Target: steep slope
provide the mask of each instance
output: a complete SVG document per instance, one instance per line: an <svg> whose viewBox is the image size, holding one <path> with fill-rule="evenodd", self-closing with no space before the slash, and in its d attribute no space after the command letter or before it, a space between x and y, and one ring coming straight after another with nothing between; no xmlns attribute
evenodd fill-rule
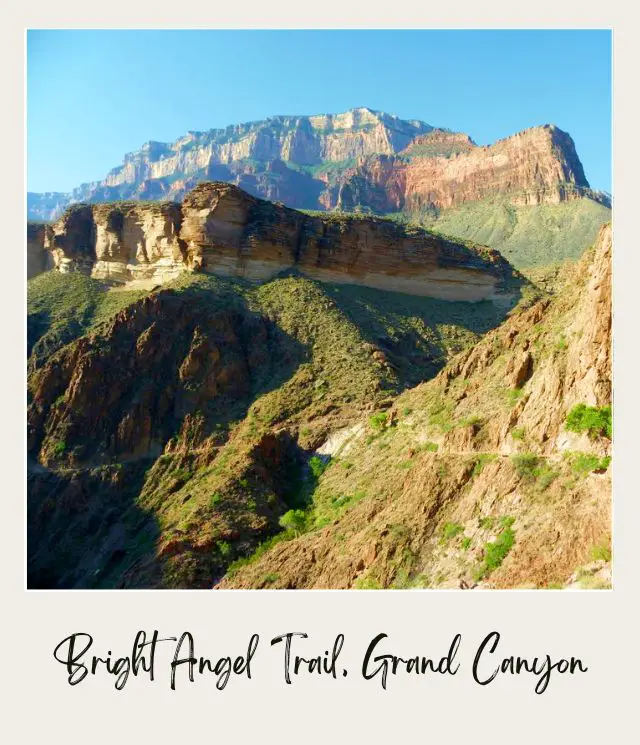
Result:
<svg viewBox="0 0 640 745"><path fill-rule="evenodd" d="M554 204L543 204L534 208L514 205L510 199L503 196L491 198L450 209L411 215L413 220L429 228L458 239L467 239L496 249L516 267L524 271L532 268L580 258L585 248L593 245L602 224L611 220L611 210L606 205L588 198L573 199Z"/></svg>
<svg viewBox="0 0 640 745"><path fill-rule="evenodd" d="M507 587L606 586L610 575L611 488L609 459L611 444L611 227L601 229L595 247L576 267L568 267L557 294L511 316L503 325L487 334L478 345L454 358L433 380L401 395L392 405L343 433L338 446L317 451L332 454L313 493L312 506L284 521L289 529L248 559L235 563L219 587L347 588L410 587Z"/></svg>
<svg viewBox="0 0 640 745"><path fill-rule="evenodd" d="M497 302L453 302L376 290L355 285L322 283L300 276L281 277L261 284L188 272L154 291L109 286L81 273L50 272L29 281L29 464L28 503L29 586L43 587L208 587L234 559L252 551L262 540L280 531L279 520L289 509L306 505L312 472L308 456L335 430L348 426L407 386L434 375L451 355L472 344L503 318L508 308Z"/></svg>

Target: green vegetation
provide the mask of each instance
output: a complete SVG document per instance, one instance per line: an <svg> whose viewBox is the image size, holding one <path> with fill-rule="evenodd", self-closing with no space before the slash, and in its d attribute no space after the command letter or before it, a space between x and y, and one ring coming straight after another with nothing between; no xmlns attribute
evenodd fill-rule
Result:
<svg viewBox="0 0 640 745"><path fill-rule="evenodd" d="M570 460L572 470L579 476L585 476L592 472L602 472L607 470L611 461L611 456L600 457L596 455L587 453L576 452L566 455Z"/></svg>
<svg viewBox="0 0 640 745"><path fill-rule="evenodd" d="M491 453L484 453L475 457L474 468L473 467L472 477L479 476L487 463L493 462L497 459L498 455Z"/></svg>
<svg viewBox="0 0 640 745"><path fill-rule="evenodd" d="M448 235L471 240L498 250L518 269L525 269L580 257L586 248L593 244L600 226L611 219L611 209L588 198L570 200L556 205L550 204L535 206L514 206L505 198L496 197L479 202L466 204L449 210L443 210L435 215L431 212L410 214L411 219Z"/></svg>
<svg viewBox="0 0 640 745"><path fill-rule="evenodd" d="M514 467L519 476L529 482L535 482L538 490L543 491L547 489L554 480L558 477L559 473L548 464L545 459L534 454L528 453L512 455L511 461Z"/></svg>
<svg viewBox="0 0 640 745"><path fill-rule="evenodd" d="M486 543L484 547L484 557L483 561L475 571L474 576L477 581L485 578L501 565L515 543L515 534L511 527L514 521L513 518L505 517L500 522L502 529L495 541Z"/></svg>
<svg viewBox="0 0 640 745"><path fill-rule="evenodd" d="M592 548L591 553L591 557L592 561L601 561L610 562L612 557L611 549L608 544L598 544Z"/></svg>
<svg viewBox="0 0 640 745"><path fill-rule="evenodd" d="M291 530L297 537L306 531L308 522L308 512L298 509L296 510L290 510L281 517L279 523L286 530Z"/></svg>
<svg viewBox="0 0 640 745"><path fill-rule="evenodd" d="M464 531L464 526L457 523L447 522L443 529L443 541L450 541Z"/></svg>
<svg viewBox="0 0 640 745"><path fill-rule="evenodd" d="M386 427L387 419L387 414L384 412L379 412L369 417L369 424L372 429L376 431L382 431Z"/></svg>
<svg viewBox="0 0 640 745"><path fill-rule="evenodd" d="M516 427L511 430L511 435L514 440L523 441L526 435L526 431L524 427Z"/></svg>
<svg viewBox="0 0 640 745"><path fill-rule="evenodd" d="M420 451L433 452L438 452L439 447L437 443L430 441L422 443L417 449Z"/></svg>
<svg viewBox="0 0 640 745"><path fill-rule="evenodd" d="M65 452L66 448L66 444L64 440L58 440L53 447L53 455L58 458L63 456Z"/></svg>
<svg viewBox="0 0 640 745"><path fill-rule="evenodd" d="M318 456L314 456L309 460L309 465L313 478L317 481L322 475L327 468L329 464Z"/></svg>
<svg viewBox="0 0 640 745"><path fill-rule="evenodd" d="M577 433L587 432L592 439L601 436L611 439L612 435L612 411L611 406L597 407L592 407L582 403L573 407L567 416L565 424L567 430Z"/></svg>
<svg viewBox="0 0 640 745"><path fill-rule="evenodd" d="M31 278L27 283L27 352L37 364L70 341L96 329L103 323L125 307L148 294L147 290L111 289L103 283L79 273L63 274L56 271L50 271Z"/></svg>

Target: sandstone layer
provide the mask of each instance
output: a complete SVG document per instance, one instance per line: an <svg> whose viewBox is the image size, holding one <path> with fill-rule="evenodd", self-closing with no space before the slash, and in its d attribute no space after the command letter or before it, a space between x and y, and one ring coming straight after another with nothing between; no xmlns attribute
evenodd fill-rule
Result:
<svg viewBox="0 0 640 745"><path fill-rule="evenodd" d="M409 228L390 221L367 217L310 216L251 196L227 183L202 184L187 195L182 203L76 205L68 210L62 218L46 229L45 246L59 272L80 271L96 278L121 283L142 281L161 284L185 270L263 281L292 268L307 276L324 281L355 284L444 299L474 301L504 297L514 273L508 263L495 251L462 245L417 228Z"/></svg>

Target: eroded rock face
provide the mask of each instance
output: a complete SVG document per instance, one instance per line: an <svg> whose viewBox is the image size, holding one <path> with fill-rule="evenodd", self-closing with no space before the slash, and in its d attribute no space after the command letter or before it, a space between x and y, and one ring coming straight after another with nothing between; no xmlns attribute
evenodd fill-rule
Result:
<svg viewBox="0 0 640 745"><path fill-rule="evenodd" d="M159 290L116 315L102 334L82 337L49 359L31 379L31 400L28 416L28 447L45 465L49 464L57 443L74 449L73 464L104 463L114 458L127 459L158 455L186 416L196 413L212 403L222 411L248 399L256 378L273 364L270 353L278 360L286 359L287 352L280 349L278 339L267 321L242 307L212 308L199 304L196 298Z"/></svg>
<svg viewBox="0 0 640 745"><path fill-rule="evenodd" d="M478 147L467 134L436 129L422 121L406 121L365 107L334 115L283 116L206 132L191 132L172 143L149 142L139 150L125 156L123 165L113 169L103 181L84 184L69 193L28 194L28 214L31 219L56 219L68 204L84 202L98 203L119 200L180 200L200 182L221 180L232 183L253 195L283 202L292 208L325 209L357 205L381 211L412 210L426 206L447 207L497 194L510 194L516 204L555 203L584 192L588 185L571 137L553 125L532 128L487 147Z"/></svg>
<svg viewBox="0 0 640 745"><path fill-rule="evenodd" d="M46 230L44 245L57 269L62 272L81 271L99 279L123 282L140 279L153 279L161 282L171 279L184 269L184 253L179 238L181 215L179 206L171 203L143 204L128 203L115 205L80 205L73 207L59 220Z"/></svg>
<svg viewBox="0 0 640 745"><path fill-rule="evenodd" d="M503 297L514 274L506 261L495 251L469 248L420 229L408 228L389 221L372 218L310 216L248 195L230 184L217 182L200 185L186 196L183 203L85 205L72 208L46 232L45 245L60 272L81 271L99 279L121 282L147 281L160 284L187 270L264 281L285 270L295 268L310 277L331 282L353 283L378 288L445 299L473 301Z"/></svg>
<svg viewBox="0 0 640 745"><path fill-rule="evenodd" d="M334 190L334 196L325 201L327 207L336 205L348 210L357 205L365 205L382 212L405 210L411 211L432 207L444 209L502 194L510 194L514 204L558 203L564 200L581 196L589 187L571 136L554 126L548 125L526 130L486 147L479 147L463 136L436 131L418 138L400 155L372 157L352 169Z"/></svg>

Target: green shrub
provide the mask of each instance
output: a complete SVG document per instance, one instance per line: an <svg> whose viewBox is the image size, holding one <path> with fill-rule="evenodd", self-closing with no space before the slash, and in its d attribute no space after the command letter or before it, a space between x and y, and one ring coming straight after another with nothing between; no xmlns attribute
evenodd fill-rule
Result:
<svg viewBox="0 0 640 745"><path fill-rule="evenodd" d="M514 406L523 395L523 388L516 388L507 390L506 395L507 401L510 406Z"/></svg>
<svg viewBox="0 0 640 745"><path fill-rule="evenodd" d="M386 425L387 421L387 414L384 412L379 412L369 417L369 423L372 429L376 431L380 431L384 429Z"/></svg>
<svg viewBox="0 0 640 745"><path fill-rule="evenodd" d="M580 476L585 476L589 473L596 471L606 471L612 459L608 456L601 458L595 455L586 453L573 453L571 456L571 466L573 471Z"/></svg>
<svg viewBox="0 0 640 745"><path fill-rule="evenodd" d="M357 580L354 584L354 588L357 589L371 590L372 589L377 590L382 588L379 582L376 578L372 577L366 577Z"/></svg>
<svg viewBox="0 0 640 745"><path fill-rule="evenodd" d="M461 545L462 549L466 551L470 547L472 539L469 537L464 537L461 542Z"/></svg>
<svg viewBox="0 0 640 745"><path fill-rule="evenodd" d="M229 543L225 541L218 541L216 544L216 548L219 554L224 558L228 557L231 551L231 547Z"/></svg>
<svg viewBox="0 0 640 745"><path fill-rule="evenodd" d="M512 456L511 460L514 467L519 476L523 478L527 478L531 479L535 478L535 473L540 463L540 459L537 455L529 453L524 453L522 454L517 454Z"/></svg>
<svg viewBox="0 0 640 745"><path fill-rule="evenodd" d="M481 416L475 415L471 415L464 418L457 423L457 427L466 427L470 426L477 427L481 427L484 421Z"/></svg>
<svg viewBox="0 0 640 745"><path fill-rule="evenodd" d="M607 545L602 544L594 546L591 551L591 560L596 561L602 560L607 562L611 561L612 554L610 549Z"/></svg>
<svg viewBox="0 0 640 745"><path fill-rule="evenodd" d="M262 577L261 582L263 584L270 584L275 582L279 579L279 575L276 573L267 573Z"/></svg>
<svg viewBox="0 0 640 745"><path fill-rule="evenodd" d="M511 527L505 527L494 542L486 543L484 547L484 560L475 573L476 580L482 579L499 567L500 567L506 557L515 543L515 534Z"/></svg>
<svg viewBox="0 0 640 745"><path fill-rule="evenodd" d="M279 521L280 526L286 530L290 530L297 536L301 535L307 529L307 513L303 510L297 509L299 510L290 510L281 517Z"/></svg>
<svg viewBox="0 0 640 745"><path fill-rule="evenodd" d="M464 531L464 527L460 524L449 522L447 522L443 529L443 539L447 541L451 540Z"/></svg>
<svg viewBox="0 0 640 745"><path fill-rule="evenodd" d="M515 469L520 477L529 481L536 481L539 489L544 490L557 478L558 472L552 468L541 458L535 454L527 453L513 455L511 459Z"/></svg>
<svg viewBox="0 0 640 745"><path fill-rule="evenodd" d="M514 440L523 441L525 438L526 431L524 427L518 427L511 430L511 435Z"/></svg>
<svg viewBox="0 0 640 745"><path fill-rule="evenodd" d="M472 478L480 475L484 467L487 463L495 461L497 457L495 454L488 453L484 453L476 457L472 474Z"/></svg>
<svg viewBox="0 0 640 745"><path fill-rule="evenodd" d="M210 500L210 505L213 507L217 506L223 499L222 495L220 493L216 492L211 495Z"/></svg>
<svg viewBox="0 0 640 745"><path fill-rule="evenodd" d="M58 440L53 447L53 455L56 457L61 457L64 453L66 449L66 444L65 440Z"/></svg>
<svg viewBox="0 0 640 745"><path fill-rule="evenodd" d="M422 444L419 449L424 451L433 452L437 452L439 447L437 443L430 441L429 441Z"/></svg>
<svg viewBox="0 0 640 745"><path fill-rule="evenodd" d="M328 467L328 462L326 462L321 458L317 456L313 456L309 461L309 465L313 476L317 481Z"/></svg>
<svg viewBox="0 0 640 745"><path fill-rule="evenodd" d="M486 530L491 530L495 523L495 519L490 516L479 519L479 528Z"/></svg>
<svg viewBox="0 0 640 745"><path fill-rule="evenodd" d="M590 438L601 436L611 439L612 435L612 411L611 406L597 407L592 407L585 404L578 404L571 409L567 416L565 424L567 430L578 433L588 432Z"/></svg>

